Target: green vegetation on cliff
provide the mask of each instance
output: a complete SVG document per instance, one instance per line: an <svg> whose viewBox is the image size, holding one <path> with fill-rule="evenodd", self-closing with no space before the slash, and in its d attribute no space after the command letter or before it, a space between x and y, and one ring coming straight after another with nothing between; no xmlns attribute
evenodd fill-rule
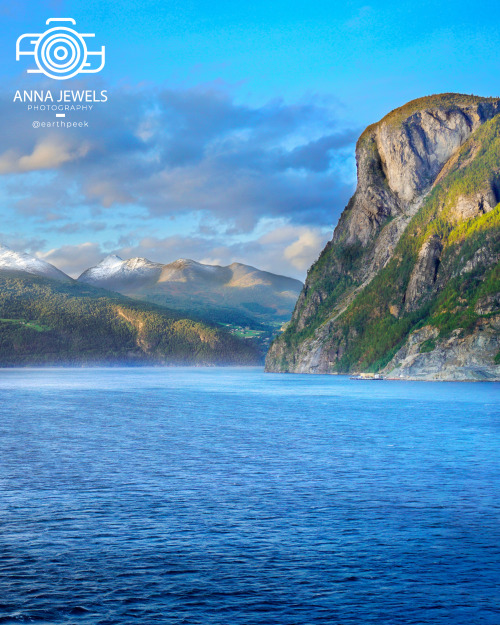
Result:
<svg viewBox="0 0 500 625"><path fill-rule="evenodd" d="M388 364L413 331L424 326L433 326L440 333L421 346L421 353L431 352L439 342L458 330L463 336L474 329L479 320L498 314L498 307L481 305L500 292L499 260L500 252L500 207L497 203L500 185L500 114L481 125L447 163L417 212L403 231L389 260L363 288L362 268L373 249L374 240L364 246L345 243L340 229L309 271L307 281L291 323L272 347L267 367L279 370L296 370L299 349L321 336L324 359L328 360L328 371L343 373L354 371L378 371ZM392 112L384 119L397 124L416 111L426 109L439 98L440 105L448 109L478 101L475 97L446 94L413 102ZM426 282L414 274L429 272L424 247L435 241L436 250L436 276ZM355 195L343 215L340 223L350 218ZM391 226L389 217L381 227L380 236Z"/></svg>

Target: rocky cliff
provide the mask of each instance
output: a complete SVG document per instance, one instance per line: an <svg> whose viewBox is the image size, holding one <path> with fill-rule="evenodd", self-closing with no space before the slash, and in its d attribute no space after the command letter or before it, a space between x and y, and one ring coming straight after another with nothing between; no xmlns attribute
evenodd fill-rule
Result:
<svg viewBox="0 0 500 625"><path fill-rule="evenodd" d="M356 191L343 213L331 240L310 270L287 330L275 340L267 356L266 370L302 373L344 373L362 371L382 371L390 377L421 379L499 379L499 292L500 99L450 94L418 99L394 111L364 131L356 147L358 182Z"/></svg>

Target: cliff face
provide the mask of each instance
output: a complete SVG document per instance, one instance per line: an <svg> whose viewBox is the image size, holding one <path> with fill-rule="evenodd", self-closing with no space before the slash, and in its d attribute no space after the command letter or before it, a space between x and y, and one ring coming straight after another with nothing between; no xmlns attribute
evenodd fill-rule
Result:
<svg viewBox="0 0 500 625"><path fill-rule="evenodd" d="M499 310L495 299L498 289L500 170L500 99L447 94L416 100L392 112L379 122L367 128L358 141L356 152L358 175L357 189L343 213L332 237L316 263L311 268L288 328L272 345L266 361L266 370L305 373L344 373L356 371L380 371L396 377L432 379L494 379L500 376L500 368L497 364Z"/></svg>

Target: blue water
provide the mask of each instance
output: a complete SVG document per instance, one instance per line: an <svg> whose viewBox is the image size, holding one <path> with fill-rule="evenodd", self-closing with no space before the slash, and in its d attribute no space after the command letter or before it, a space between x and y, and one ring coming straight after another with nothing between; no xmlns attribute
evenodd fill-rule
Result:
<svg viewBox="0 0 500 625"><path fill-rule="evenodd" d="M0 623L252 625L376 624L499 624L500 542L500 417L497 404L499 385L352 381L345 377L268 375L257 369L60 369L52 370L0 370Z"/></svg>

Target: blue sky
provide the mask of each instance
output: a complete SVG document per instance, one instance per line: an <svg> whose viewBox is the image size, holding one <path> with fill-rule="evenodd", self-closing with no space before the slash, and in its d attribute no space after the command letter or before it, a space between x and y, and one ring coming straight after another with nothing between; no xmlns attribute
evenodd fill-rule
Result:
<svg viewBox="0 0 500 625"><path fill-rule="evenodd" d="M75 275L110 251L124 256L141 255L166 263L181 257L226 264L236 260L301 278L328 238L355 184L354 143L362 129L399 105L420 96L449 91L498 96L498 28L500 12L497 2L484 2L476 7L467 2L346 1L203 2L58 0L33 2L0 0L0 71L3 77L0 103L4 125L4 146L0 145L0 204L3 213L0 240L15 248L34 252ZM96 33L96 44L106 45L106 66L99 75L65 81L42 81L23 72L27 68L14 60L15 41L22 32L43 32L47 17L73 17L81 31ZM74 132L33 131L30 117L11 101L15 88L107 88L110 101L89 115L91 130Z"/></svg>

